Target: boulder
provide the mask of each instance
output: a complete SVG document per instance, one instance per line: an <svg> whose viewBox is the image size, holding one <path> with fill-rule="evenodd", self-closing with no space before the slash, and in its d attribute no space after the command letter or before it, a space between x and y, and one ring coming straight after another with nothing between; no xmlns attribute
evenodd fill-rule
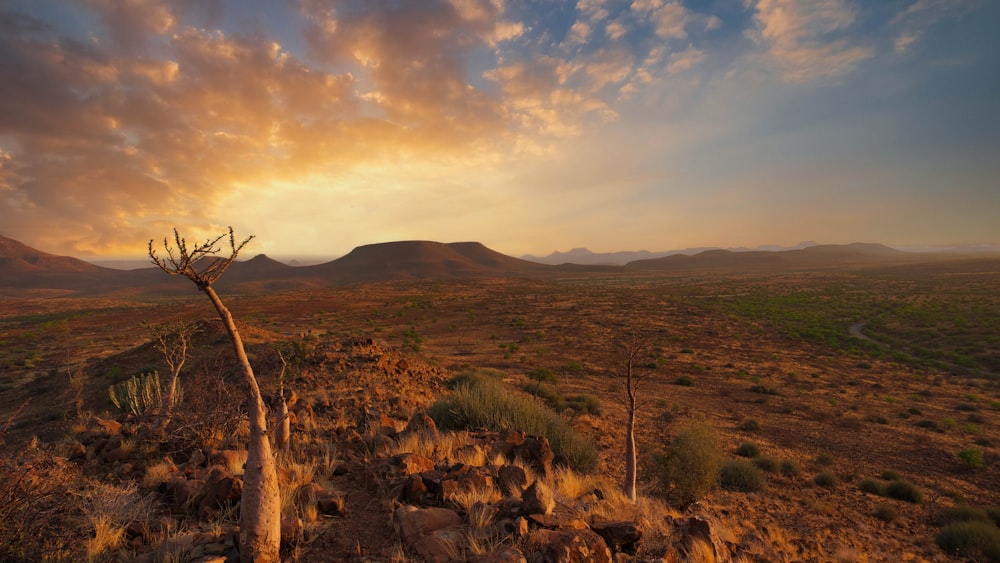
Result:
<svg viewBox="0 0 1000 563"><path fill-rule="evenodd" d="M395 520L401 539L410 545L421 535L428 534L434 531L459 525L463 522L461 516L453 510L435 507L427 508L419 508L412 506L403 506L396 510L394 514Z"/></svg>
<svg viewBox="0 0 1000 563"><path fill-rule="evenodd" d="M407 434L414 434L424 436L433 439L438 439L439 433L436 424L427 414L419 412L412 415L402 433Z"/></svg>
<svg viewBox="0 0 1000 563"><path fill-rule="evenodd" d="M615 521L611 522L602 522L591 525L591 529L603 538L611 550L615 552L624 552L630 554L635 554L642 536L642 531L638 523L629 521Z"/></svg>
<svg viewBox="0 0 1000 563"><path fill-rule="evenodd" d="M203 521L211 520L221 508L237 503L242 495L243 480L234 476L229 470L222 467L215 467L211 472L203 488L198 510L199 518Z"/></svg>
<svg viewBox="0 0 1000 563"><path fill-rule="evenodd" d="M540 514L551 514L555 507L555 500L554 495L551 489L541 481L536 481L525 490L522 496L522 512L525 515Z"/></svg>
<svg viewBox="0 0 1000 563"><path fill-rule="evenodd" d="M419 454L413 453L404 453L393 456L389 461L392 472L404 475L413 475L433 470L435 466L434 461Z"/></svg>
<svg viewBox="0 0 1000 563"><path fill-rule="evenodd" d="M555 530L539 529L532 532L528 537L524 546L524 551L527 561L534 563L612 563L612 553L602 538L590 529L576 530Z"/></svg>
<svg viewBox="0 0 1000 563"><path fill-rule="evenodd" d="M551 471L554 454L547 438L543 436L527 436L523 443L514 448L515 457L519 458L539 476L547 476Z"/></svg>
<svg viewBox="0 0 1000 563"><path fill-rule="evenodd" d="M506 464L497 469L497 478L499 487L502 494L506 496L516 497L520 497L527 486L527 478L525 470L517 465Z"/></svg>

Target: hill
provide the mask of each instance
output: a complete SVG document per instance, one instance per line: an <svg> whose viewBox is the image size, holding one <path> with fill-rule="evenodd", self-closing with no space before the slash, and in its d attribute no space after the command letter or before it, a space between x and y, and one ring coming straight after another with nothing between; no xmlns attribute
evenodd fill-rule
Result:
<svg viewBox="0 0 1000 563"><path fill-rule="evenodd" d="M925 255L903 252L880 244L864 243L854 243L845 245L818 245L800 249L781 251L752 251L738 252L727 250L711 250L690 256L684 255L674 255L661 258L630 262L624 268L630 271L653 271L666 272L704 270L711 271L785 271L815 269L829 269L850 266L870 266L911 262L933 259Z"/></svg>
<svg viewBox="0 0 1000 563"><path fill-rule="evenodd" d="M340 259L318 265L301 268L303 275L316 276L336 285L395 280L507 277L525 276L550 271L550 267L507 256L492 250L477 242L444 243L428 241L402 241L359 246Z"/></svg>
<svg viewBox="0 0 1000 563"><path fill-rule="evenodd" d="M51 273L89 273L106 272L110 270L75 258L50 254L33 248L13 239L0 235L0 273L7 274L15 274L32 272Z"/></svg>

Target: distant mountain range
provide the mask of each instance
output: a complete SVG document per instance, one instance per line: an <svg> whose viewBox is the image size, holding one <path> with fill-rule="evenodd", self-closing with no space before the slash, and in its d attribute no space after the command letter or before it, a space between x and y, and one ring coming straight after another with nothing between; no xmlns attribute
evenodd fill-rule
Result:
<svg viewBox="0 0 1000 563"><path fill-rule="evenodd" d="M583 249L547 256L544 261L560 260L556 265L516 258L496 252L477 242L444 243L427 241L402 241L361 246L339 259L311 266L291 266L262 255L234 263L217 284L221 290L254 293L406 280L517 278L553 278L584 275L647 274L679 272L746 272L814 270L861 267L889 267L910 264L932 264L937 270L958 259L972 260L969 255L949 253L911 253L872 243L857 243L845 245L823 245L807 242L790 249L690 249L665 253L636 252L596 254ZM121 270L98 266L75 258L50 254L30 247L12 239L0 236L0 294L48 296L87 294L174 294L193 290L185 279L168 276L155 267ZM978 255L978 271L1000 271L1000 256L985 257Z"/></svg>
<svg viewBox="0 0 1000 563"><path fill-rule="evenodd" d="M525 260L552 265L570 264L585 265L601 265L622 266L630 262L653 259L676 255L693 255L712 250L723 250L718 247L697 247L684 249L654 252L644 250L638 251L624 251L605 253L595 253L585 248L575 248L567 252L556 251L546 256L540 257L529 255L521 256ZM805 241L791 247L784 247L777 245L767 245L759 246L753 249L742 247L725 249L733 252L754 251L781 251L802 249L818 245L811 241Z"/></svg>

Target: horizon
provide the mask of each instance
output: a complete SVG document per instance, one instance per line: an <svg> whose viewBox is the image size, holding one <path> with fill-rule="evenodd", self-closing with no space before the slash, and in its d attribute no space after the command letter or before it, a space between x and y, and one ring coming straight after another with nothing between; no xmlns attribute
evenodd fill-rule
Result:
<svg viewBox="0 0 1000 563"><path fill-rule="evenodd" d="M250 254L339 257L361 245L404 240L477 241L508 256L547 256L555 249L589 248L595 254L650 249L790 247L806 239L835 245L868 240L896 248L1000 246L1000 158L1000 76L993 69L1000 58L1000 4L982 1L896 0L875 4L846 0L580 0L537 4L491 0L440 0L418 3L275 3L224 0L208 3L9 0L0 9L0 69L7 78L0 102L0 214L5 235L46 252L92 260L140 260L149 239L159 240L176 226L188 240L208 239L232 224L238 236L256 235Z"/></svg>

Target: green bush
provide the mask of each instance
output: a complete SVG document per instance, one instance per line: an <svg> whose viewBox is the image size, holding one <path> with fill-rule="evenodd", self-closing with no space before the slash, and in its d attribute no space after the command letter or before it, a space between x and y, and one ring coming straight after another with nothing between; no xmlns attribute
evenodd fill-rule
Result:
<svg viewBox="0 0 1000 563"><path fill-rule="evenodd" d="M922 502L923 498L922 493L918 487L912 483L902 479L890 482L885 489L885 495L890 498L916 504Z"/></svg>
<svg viewBox="0 0 1000 563"><path fill-rule="evenodd" d="M777 471L779 467L779 463L777 459L771 456L760 456L753 459L753 463L762 470L769 473L773 473Z"/></svg>
<svg viewBox="0 0 1000 563"><path fill-rule="evenodd" d="M587 394L570 396L567 400L568 406L580 414L589 414L597 416L601 415L601 408L600 401L596 396Z"/></svg>
<svg viewBox="0 0 1000 563"><path fill-rule="evenodd" d="M789 459L781 462L780 470L781 474L787 477L796 477L800 476L802 472L801 468L797 462Z"/></svg>
<svg viewBox="0 0 1000 563"><path fill-rule="evenodd" d="M974 448L968 448L957 452L957 456L966 469L978 469L984 466L984 458L981 450Z"/></svg>
<svg viewBox="0 0 1000 563"><path fill-rule="evenodd" d="M892 470L885 470L881 475L881 479L888 481L893 481L901 479L901 474L896 471Z"/></svg>
<svg viewBox="0 0 1000 563"><path fill-rule="evenodd" d="M676 506L685 507L699 498L715 485L721 459L717 436L712 428L704 424L692 423L681 428L671 444L655 460L658 479L670 502Z"/></svg>
<svg viewBox="0 0 1000 563"><path fill-rule="evenodd" d="M527 373L528 378L536 381L552 383L557 382L557 377L551 369L545 368L536 368Z"/></svg>
<svg viewBox="0 0 1000 563"><path fill-rule="evenodd" d="M990 561L1000 561L1000 528L988 522L978 521L967 521L948 524L941 529L936 538L937 545L948 554L971 557L982 554Z"/></svg>
<svg viewBox="0 0 1000 563"><path fill-rule="evenodd" d="M935 520L941 526L957 522L978 521L987 522L991 522L990 517L984 509L967 505L958 505L951 507L947 507L940 510L936 516Z"/></svg>
<svg viewBox="0 0 1000 563"><path fill-rule="evenodd" d="M524 391L540 399L550 408L557 412L561 412L566 406L564 398L560 392L553 387L542 383L527 382L520 388Z"/></svg>
<svg viewBox="0 0 1000 563"><path fill-rule="evenodd" d="M675 379L674 384L680 386L694 386L694 380L689 376L684 375L679 377Z"/></svg>
<svg viewBox="0 0 1000 563"><path fill-rule="evenodd" d="M763 487L766 479L764 473L753 464L745 461L737 460L731 460L723 465L719 472L719 482L722 488L730 491L747 492L755 492L760 491Z"/></svg>
<svg viewBox="0 0 1000 563"><path fill-rule="evenodd" d="M816 485L829 488L835 486L839 481L836 475L832 471L826 470L817 474L814 478L814 482Z"/></svg>
<svg viewBox="0 0 1000 563"><path fill-rule="evenodd" d="M140 417L161 407L163 400L158 373L155 371L133 377L121 383L109 386L108 391L109 397L113 405L120 410ZM174 400L174 407L180 400L181 396L180 381L178 385Z"/></svg>
<svg viewBox="0 0 1000 563"><path fill-rule="evenodd" d="M885 486L881 481L871 478L864 478L859 484L859 489L864 492L881 496L885 495Z"/></svg>
<svg viewBox="0 0 1000 563"><path fill-rule="evenodd" d="M743 442L735 451L736 455L741 457L752 458L757 456L760 454L760 450L759 446L754 443L750 442Z"/></svg>
<svg viewBox="0 0 1000 563"><path fill-rule="evenodd" d="M450 382L450 386L453 390L463 385L474 384L483 381L501 381L505 375L502 371L489 369L473 369L459 374L452 378Z"/></svg>
<svg viewBox="0 0 1000 563"><path fill-rule="evenodd" d="M834 458L829 454L825 453L821 453L816 457L815 461L818 465L826 467L832 465L834 462Z"/></svg>
<svg viewBox="0 0 1000 563"><path fill-rule="evenodd" d="M755 419L746 419L739 424L738 427L741 430L753 432L755 431L759 431L761 427L760 423Z"/></svg>
<svg viewBox="0 0 1000 563"><path fill-rule="evenodd" d="M875 508L874 516L878 519L884 522L889 522L893 521L896 517L896 513L895 509L891 506L886 504L882 504Z"/></svg>
<svg viewBox="0 0 1000 563"><path fill-rule="evenodd" d="M597 450L591 441L574 430L554 412L547 408L537 399L517 391L495 379L487 377L459 385L452 393L436 402L428 409L428 413L440 428L453 429L487 428L494 431L506 430L519 430L531 434L546 436L549 441L554 453L571 467L582 472L592 472L597 467Z"/></svg>

